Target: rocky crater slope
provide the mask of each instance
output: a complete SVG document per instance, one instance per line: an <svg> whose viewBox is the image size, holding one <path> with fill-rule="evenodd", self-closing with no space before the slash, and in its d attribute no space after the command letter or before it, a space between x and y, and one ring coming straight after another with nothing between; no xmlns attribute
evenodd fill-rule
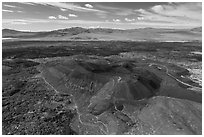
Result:
<svg viewBox="0 0 204 137"><path fill-rule="evenodd" d="M202 82L202 42L149 42L105 41L15 41L8 42L3 41L2 46L2 134L11 135L25 134L28 135L65 135L78 134L82 135L93 134L123 134L132 134L136 135L141 134L202 134L202 85L199 83ZM197 29L192 31L197 33Z"/></svg>
<svg viewBox="0 0 204 137"><path fill-rule="evenodd" d="M105 59L98 56L86 56L80 55L69 58L46 62L38 67L38 69L41 73L37 76L40 77L54 90L57 95L69 95L71 103L64 106L76 114L70 124L71 129L78 134L201 134L202 128L202 106L201 108L202 97L201 93L188 89L185 84L182 83L170 74L167 67L141 60L140 62L123 60Z"/></svg>

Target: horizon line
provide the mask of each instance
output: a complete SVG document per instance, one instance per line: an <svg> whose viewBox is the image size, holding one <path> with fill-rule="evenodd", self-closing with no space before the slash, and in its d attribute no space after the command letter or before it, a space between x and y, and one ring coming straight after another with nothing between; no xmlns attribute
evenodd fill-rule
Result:
<svg viewBox="0 0 204 137"><path fill-rule="evenodd" d="M2 28L2 31L5 29L17 31L24 32L48 32L60 30L75 28L90 29L104 29L119 30L131 30L144 29L148 29L146 28L153 29L166 29L181 30L189 30L195 28L202 28L202 26L195 27L189 28L179 28L163 27L141 27L129 29L116 28L102 27L87 27L73 26L74 27L69 27L61 28L50 30L38 30L34 31L28 30L20 30L9 28Z"/></svg>

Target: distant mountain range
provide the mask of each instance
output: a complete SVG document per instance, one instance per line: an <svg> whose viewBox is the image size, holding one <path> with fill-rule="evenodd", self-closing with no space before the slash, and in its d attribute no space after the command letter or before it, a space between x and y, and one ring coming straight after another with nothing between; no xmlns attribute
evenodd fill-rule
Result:
<svg viewBox="0 0 204 137"><path fill-rule="evenodd" d="M16 31L18 30L4 29L2 31L2 35L3 39L10 39L15 38L13 39L30 40L77 40L75 41L84 40L119 40L124 41L122 40L137 41L202 41L202 27L195 28L191 29L172 29L150 28L131 29L127 30L114 29L100 28L89 28L73 27L71 28L61 29L50 31L34 32Z"/></svg>

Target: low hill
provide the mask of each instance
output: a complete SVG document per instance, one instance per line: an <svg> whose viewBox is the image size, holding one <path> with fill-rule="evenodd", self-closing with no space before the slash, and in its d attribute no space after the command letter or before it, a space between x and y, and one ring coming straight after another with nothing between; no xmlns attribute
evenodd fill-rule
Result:
<svg viewBox="0 0 204 137"><path fill-rule="evenodd" d="M3 29L2 32L2 37L5 38L25 38L32 37L38 33L34 32L30 32L20 31L9 29Z"/></svg>
<svg viewBox="0 0 204 137"><path fill-rule="evenodd" d="M2 29L2 34L3 38L15 38L25 40L71 40L75 41L84 40L119 40L124 41L122 40L133 41L201 41L202 39L202 27L190 29L176 29L146 28L135 29L123 30L118 29L96 28L90 28L90 29L78 27L72 27L74 28L69 28L50 31L44 32L26 32L7 29Z"/></svg>
<svg viewBox="0 0 204 137"><path fill-rule="evenodd" d="M202 32L202 27L199 27L191 29L191 31L198 32Z"/></svg>

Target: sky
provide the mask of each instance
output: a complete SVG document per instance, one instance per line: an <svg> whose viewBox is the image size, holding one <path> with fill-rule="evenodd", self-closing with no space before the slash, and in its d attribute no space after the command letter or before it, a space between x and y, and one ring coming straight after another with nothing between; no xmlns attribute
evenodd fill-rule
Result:
<svg viewBox="0 0 204 137"><path fill-rule="evenodd" d="M94 28L102 28L125 29L134 29L147 27L156 28L172 28L177 29L198 27L202 26L202 2L195 2L191 3L187 2L167 2L163 3L159 2L2 2L2 27L12 29L26 31L47 31L65 28L75 27Z"/></svg>

